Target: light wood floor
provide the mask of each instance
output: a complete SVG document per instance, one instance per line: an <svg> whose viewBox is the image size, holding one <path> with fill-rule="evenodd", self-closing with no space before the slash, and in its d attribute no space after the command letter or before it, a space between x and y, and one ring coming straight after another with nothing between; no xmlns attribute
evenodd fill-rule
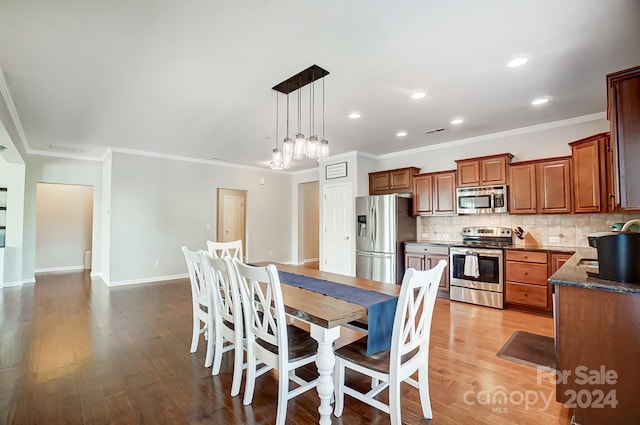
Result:
<svg viewBox="0 0 640 425"><path fill-rule="evenodd" d="M230 354L225 355L221 374L213 378L204 365L204 343L193 356L189 352L191 325L191 296L188 280L178 280L110 289L98 281L91 282L86 272L38 275L36 285L0 290L0 424L271 424L275 421L276 375L269 373L258 379L253 405L243 407L241 397L230 398L232 364ZM539 382L536 369L498 358L496 353L516 329L547 335L553 335L552 319L513 311L502 311L438 299L434 314L430 355L430 389L434 418L430 422L421 418L417 391L409 386L403 388L402 404L403 422L409 424L570 424L569 411L555 402L554 386L549 382L550 374L542 372L543 382ZM343 417L333 419L334 425L389 424L387 415L347 397ZM317 393L309 392L289 402L287 418L290 424L317 424ZM492 403L489 398L502 392L511 398L505 404ZM366 386L368 381L351 374L346 379L354 385ZM534 394L552 399L549 406L533 401ZM519 397L527 395L532 402L528 407Z"/></svg>

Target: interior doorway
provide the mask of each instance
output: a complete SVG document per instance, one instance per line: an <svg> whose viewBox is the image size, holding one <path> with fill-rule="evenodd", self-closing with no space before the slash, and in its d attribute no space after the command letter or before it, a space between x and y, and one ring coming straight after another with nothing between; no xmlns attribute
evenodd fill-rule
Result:
<svg viewBox="0 0 640 425"><path fill-rule="evenodd" d="M319 181L300 183L298 189L298 256L297 263L309 268L319 269Z"/></svg>
<svg viewBox="0 0 640 425"><path fill-rule="evenodd" d="M36 221L35 272L69 271L91 269L93 217L93 186L43 183L36 183Z"/></svg>
<svg viewBox="0 0 640 425"><path fill-rule="evenodd" d="M247 256L245 228L246 230L246 190L224 189L220 187L217 191L217 242L227 242L241 239L245 260Z"/></svg>

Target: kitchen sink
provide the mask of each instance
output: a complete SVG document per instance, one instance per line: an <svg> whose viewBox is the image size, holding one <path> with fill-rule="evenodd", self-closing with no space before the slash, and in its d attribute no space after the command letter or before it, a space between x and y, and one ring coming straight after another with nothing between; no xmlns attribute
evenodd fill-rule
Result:
<svg viewBox="0 0 640 425"><path fill-rule="evenodd" d="M597 259L583 258L578 261L577 266L594 267L598 268L598 261Z"/></svg>

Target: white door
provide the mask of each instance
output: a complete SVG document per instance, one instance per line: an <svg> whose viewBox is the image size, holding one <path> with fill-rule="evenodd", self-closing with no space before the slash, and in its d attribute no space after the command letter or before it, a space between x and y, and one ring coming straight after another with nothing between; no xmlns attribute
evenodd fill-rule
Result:
<svg viewBox="0 0 640 425"><path fill-rule="evenodd" d="M323 231L323 260L320 266L321 270L340 274L353 276L353 259L355 254L352 235L352 224L354 217L352 187L350 183L328 186L324 186L323 191L322 225Z"/></svg>
<svg viewBox="0 0 640 425"><path fill-rule="evenodd" d="M217 235L217 242L228 242L242 239L244 257L246 257L245 232L246 211L245 207L246 197L246 191L242 190L224 189L218 188L218 195Z"/></svg>

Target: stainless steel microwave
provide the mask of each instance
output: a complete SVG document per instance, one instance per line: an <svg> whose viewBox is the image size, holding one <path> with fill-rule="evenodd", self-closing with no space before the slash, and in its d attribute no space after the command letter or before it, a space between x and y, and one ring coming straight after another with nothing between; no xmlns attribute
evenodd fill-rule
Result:
<svg viewBox="0 0 640 425"><path fill-rule="evenodd" d="M460 214L499 213L504 213L508 212L507 185L499 186L467 187L457 188L457 212Z"/></svg>

